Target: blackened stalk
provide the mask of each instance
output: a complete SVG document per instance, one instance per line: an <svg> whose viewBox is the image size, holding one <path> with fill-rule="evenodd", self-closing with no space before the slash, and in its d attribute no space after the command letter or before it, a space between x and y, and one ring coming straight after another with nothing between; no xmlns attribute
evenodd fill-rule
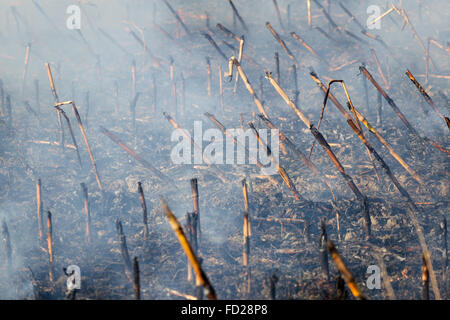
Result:
<svg viewBox="0 0 450 320"><path fill-rule="evenodd" d="M430 144L439 150L450 155L450 151L446 149L438 143L426 137L421 137L418 132L414 129L392 99L388 95L381 87L372 76L364 66L360 66L360 71L366 76L381 94L385 99L397 115L402 121L411 133L417 138L422 141L424 141Z"/></svg>
<svg viewBox="0 0 450 320"><path fill-rule="evenodd" d="M8 227L5 220L4 222L3 220L1 231L2 248L4 253L4 257L6 261L6 264L8 269L11 267L12 263L12 252L11 241L9 232Z"/></svg>
<svg viewBox="0 0 450 320"><path fill-rule="evenodd" d="M238 19L242 26L244 28L247 33L249 30L245 22L239 13L237 9L233 3L232 0L229 0L229 3L233 11L233 12Z"/></svg>
<svg viewBox="0 0 450 320"><path fill-rule="evenodd" d="M217 27L220 29L229 37L234 39L238 42L240 42L241 38L228 29L224 26L218 22Z"/></svg>
<svg viewBox="0 0 450 320"><path fill-rule="evenodd" d="M138 189L139 197L141 204L141 206L143 211L143 215L144 233L144 240L147 240L149 232L148 228L148 224L147 207L142 186L142 184L139 180L138 185Z"/></svg>
<svg viewBox="0 0 450 320"><path fill-rule="evenodd" d="M82 163L81 158L79 152L78 146L73 132L71 124L69 119L65 113L63 109L58 106L55 106L55 107L58 111L65 119L67 123L72 140L73 144L75 147L77 154L78 161L80 166L81 169L82 167Z"/></svg>
<svg viewBox="0 0 450 320"><path fill-rule="evenodd" d="M138 258L136 257L134 257L133 262L133 272L134 294L135 300L140 300L141 298L140 279L140 274Z"/></svg>
<svg viewBox="0 0 450 320"><path fill-rule="evenodd" d="M166 0L163 0L166 5L171 12L182 27L189 36L190 32L186 25L184 23L181 18L172 7Z"/></svg>
<svg viewBox="0 0 450 320"><path fill-rule="evenodd" d="M338 26L327 12L323 6L316 0L313 0L320 9L324 15L331 25L333 29L333 31L340 31L340 27Z"/></svg>
<svg viewBox="0 0 450 320"><path fill-rule="evenodd" d="M277 0L272 0L274 5L277 17L280 25L282 29L286 31L286 30L282 22L282 20L280 12L278 5Z"/></svg>
<svg viewBox="0 0 450 320"><path fill-rule="evenodd" d="M210 43L216 50L222 58L223 58L227 61L228 60L226 55L224 53L218 46L216 42L214 40L209 34L205 33L203 33L203 35Z"/></svg>
<svg viewBox="0 0 450 320"><path fill-rule="evenodd" d="M89 203L88 193L88 189L85 183L80 183L81 189L82 189L83 199L85 218L85 232L86 240L88 244L91 242L91 221Z"/></svg>
<svg viewBox="0 0 450 320"><path fill-rule="evenodd" d="M126 241L126 237L123 232L122 222L118 219L116 221L116 227L118 236L118 240L120 245L120 249L124 262L126 276L130 279L128 280L132 280L132 264L130 258Z"/></svg>
<svg viewBox="0 0 450 320"><path fill-rule="evenodd" d="M442 119L448 123L445 119L444 117L431 98L427 93L425 90L415 78L409 70L407 68L406 73L406 74L408 77L413 83L417 88L426 101L435 111L439 116Z"/></svg>

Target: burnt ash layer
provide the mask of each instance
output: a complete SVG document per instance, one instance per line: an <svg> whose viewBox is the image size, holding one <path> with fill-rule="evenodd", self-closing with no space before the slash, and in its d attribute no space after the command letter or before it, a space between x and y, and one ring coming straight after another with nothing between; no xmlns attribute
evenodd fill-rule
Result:
<svg viewBox="0 0 450 320"><path fill-rule="evenodd" d="M168 290L195 295L195 285L187 280L186 258L162 211L159 197L163 196L184 225L186 212L193 211L189 179L198 177L201 230L199 252L203 267L220 299L268 299L272 298L271 279L277 277L275 299L336 299L337 269L329 256L330 280L322 276L319 253L320 221L325 218L328 237L335 244L365 295L371 299L390 299L383 282L381 291L366 288L367 267L383 261L397 299L421 299L422 252L415 230L407 214L407 204L378 163L375 170L365 148L329 100L320 129L345 169L368 200L372 231L370 240L365 240L364 220L359 203L321 147L316 144L311 159L331 185L335 199L321 180L292 151L280 155L280 162L306 201L296 201L279 176L274 176L278 183L274 185L253 165L217 165L227 179L226 183L218 179L216 169L206 165L175 165L169 155L175 143L170 140L173 128L161 113L167 112L192 134L194 121L202 121L204 129L216 127L202 114L210 111L227 128L237 128L251 120L257 128L267 128L256 115L258 110L240 78L234 94L234 82L223 76L223 108L219 96L219 64L223 73L228 72L228 63L202 34L208 33L227 57L238 56L239 43L215 26L219 22L239 36L245 35L243 67L272 121L307 156L314 138L265 78L265 70L277 74L274 53L278 52L280 67L280 83L291 99L295 98L293 63L264 24L268 20L297 59L298 91L297 105L316 127L320 116L324 95L309 75L312 68L326 85L330 79L345 79L353 103L425 182L420 186L365 128L364 133L419 208L416 216L424 231L442 298L448 299L448 280L445 275L443 219L448 217L448 155L420 141L410 133L383 99L381 123L377 121L378 101L376 89L367 80L368 102L366 106L363 78L358 69L363 62L379 84L384 84L370 49L374 48L389 85L387 91L417 131L446 147L450 144L447 128L404 74L407 68L412 71L444 115L448 115L448 80L430 76L449 74L448 49L432 46L429 81L415 74L425 74L424 54L407 25L401 32L402 17L395 12L383 19L381 30L369 30L383 39L389 48L361 34L358 28L337 4L331 3L330 14L342 30L333 32L319 7L312 2L312 26L323 28L333 39L329 39L314 28L308 29L306 4L291 4L288 24L287 2L278 1L286 30L279 25L272 1L257 6L252 2L233 1L249 29L248 33L233 17L228 3L214 5L202 2L189 6L179 1L170 1L191 32L188 36L163 2L135 4L112 1L112 14L101 14L104 3L100 0L97 6L82 6L90 20L80 29L86 42L74 30L51 29L43 15L35 32L27 25L28 15L38 15L40 11L29 12L20 5L16 9L22 18L13 23L13 13L0 36L4 44L0 66L3 91L0 124L0 217L8 226L12 251L9 264L4 249L1 254L0 299L65 299L67 288L63 268L73 264L81 266L82 288L77 292L76 299L133 299L133 283L127 277L115 226L116 218L122 222L130 256L139 258L142 299L183 299ZM69 105L63 107L71 122L82 160L81 170L74 148L61 149L57 119L44 62L50 62L60 101L74 100L78 106L103 186L103 191L99 190L80 131ZM403 4L409 18L424 41L430 36L442 45L448 37L448 23L437 14L438 1L423 2ZM243 198L241 180L246 177L251 183L249 197L252 232L250 242L251 294L244 293L246 279L242 261ZM36 181L39 177L42 182L43 212L52 211L54 252L54 282L50 281L45 222L43 241L39 241L36 208ZM175 182L162 181L102 133L101 126L109 130L156 168ZM88 245L85 235L85 217L81 181L88 186L92 239ZM145 241L137 181L142 182L148 210L149 234ZM348 1L343 4L364 24L366 17L366 2ZM24 42L31 42L29 69L22 89ZM316 58L289 35L292 30L301 36L323 59ZM131 106L133 99L132 72L133 60L135 65L137 99L134 122ZM143 30L147 51L124 29L128 27L140 38L137 26ZM42 7L58 24L58 8L43 2ZM345 107L346 99L342 89L336 85L331 91ZM208 95L208 75L205 57L210 57L212 95ZM173 82L170 76L170 60L173 59L176 103L172 95ZM154 12L156 24L169 33L167 38L147 17ZM65 144L73 144L65 122ZM8 116L7 95L11 98L12 117ZM118 45L103 36L100 28L114 38ZM148 50L162 62L159 68L149 54ZM28 101L37 116L26 108L24 101ZM347 35L345 30L357 35L362 41ZM39 99L36 93L35 80L39 83ZM12 4L3 4L9 11Z"/></svg>

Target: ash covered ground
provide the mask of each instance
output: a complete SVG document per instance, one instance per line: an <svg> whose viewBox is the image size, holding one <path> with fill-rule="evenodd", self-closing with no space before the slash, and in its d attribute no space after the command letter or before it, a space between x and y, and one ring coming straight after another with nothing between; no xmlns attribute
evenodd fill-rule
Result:
<svg viewBox="0 0 450 320"><path fill-rule="evenodd" d="M241 66L271 120L307 157L315 138L265 77L268 70L313 125L318 126L324 99L323 91L313 82L309 72L314 71L326 86L331 79L344 80L353 104L424 182L418 183L363 124L363 132L418 208L413 213L424 232L441 298L448 300L447 251L444 220L448 220L449 154L414 136L359 69L363 64L422 137L427 137L448 149L450 139L445 121L436 113L405 74L409 68L444 116L449 114L449 26L447 17L450 7L441 1L393 1L396 9L381 20L380 29L367 29L368 7L376 4L382 14L392 6L385 1L341 1L362 26L349 16L337 1L311 1L311 28L308 24L307 1L276 1L281 20L273 1L233 1L245 25L236 17L228 1L168 1L187 29L179 22L164 1L63 1L49 0L35 1L3 0L0 5L0 56L1 102L0 115L0 211L2 246L0 265L0 299L66 299L67 287L63 269L75 264L81 268L81 289L76 292L76 299L134 299L133 283L126 274L115 222L121 220L130 256L139 258L141 299L180 299L196 295L195 284L187 279L187 259L161 207L161 195L183 225L186 213L193 211L190 180L198 178L201 231L198 252L203 268L220 299L355 299L347 287L343 296L336 289L339 272L329 255L329 279L323 275L320 257L320 221L325 220L328 239L334 243L365 296L370 299L422 299L422 249L408 203L332 103L328 100L319 129L350 177L367 200L371 224L371 238L366 240L364 216L357 198L318 142L309 158L321 172L315 175L293 151L281 152L279 161L304 199L296 200L279 175L274 183L253 164L238 165L176 164L171 159L173 127L162 114L166 112L193 136L194 121L201 121L204 130L216 127L203 113L211 113L227 128L246 128L250 120L258 128L267 128L258 115L259 111L241 77L234 91L236 70L231 81L223 75L223 104L220 97L219 70L227 74L230 57L239 55L239 42L218 27L218 22L245 41ZM61 106L70 120L81 158L81 167L64 117L65 148L61 147L60 129L45 64L50 65L59 102L73 100L79 111L103 188L99 189L89 155L70 104ZM251 229L249 264L251 271L251 292L246 292L247 278L243 264L243 219L244 203L241 180L248 180ZM162 179L106 136L100 128L104 127L169 179ZM50 278L46 218L47 210L52 212L53 250L53 282ZM89 244L86 238L82 182L88 187L92 234ZM68 29L66 8L74 4L81 8L81 29ZM367 288L367 267L377 265L382 271L381 289ZM43 238L39 240L36 191L38 178L42 184ZM137 182L141 181L148 209L149 234L146 240ZM342 85L333 84L331 91L345 108L347 100ZM294 62L266 27L269 21L292 54ZM303 38L317 56L291 36L291 31ZM210 43L205 34L213 39L225 57ZM379 38L373 39L361 33L361 28ZM436 298L434 288L430 282L430 298ZM403 8L411 24L404 23ZM23 63L29 47L28 64ZM277 71L276 52L279 60L279 77ZM218 169L227 181L219 179Z"/></svg>

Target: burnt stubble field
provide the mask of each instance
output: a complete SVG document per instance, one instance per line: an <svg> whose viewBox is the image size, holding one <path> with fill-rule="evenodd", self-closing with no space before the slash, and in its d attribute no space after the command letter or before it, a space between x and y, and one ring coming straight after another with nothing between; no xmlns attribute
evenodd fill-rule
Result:
<svg viewBox="0 0 450 320"><path fill-rule="evenodd" d="M319 300L342 299L449 299L447 232L449 196L449 116L450 45L449 4L444 1L235 0L231 1L130 0L40 1L4 0L0 3L0 184L0 299L276 299ZM205 136L190 143L199 122L203 129L244 129L248 135L245 164L216 164L204 155L202 163L193 163L194 153L221 139ZM173 161L176 128L186 129L184 140L192 150L191 164L178 164ZM276 168L273 175L265 175L259 163L249 161L257 146ZM270 127L280 129L274 139L255 135ZM368 25L373 6L379 9L379 24Z"/></svg>

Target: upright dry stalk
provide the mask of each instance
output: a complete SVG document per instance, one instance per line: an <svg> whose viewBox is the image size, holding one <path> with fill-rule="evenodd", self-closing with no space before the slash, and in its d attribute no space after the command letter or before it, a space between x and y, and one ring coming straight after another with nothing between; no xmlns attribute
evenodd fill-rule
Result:
<svg viewBox="0 0 450 320"><path fill-rule="evenodd" d="M59 98L57 94L52 74L51 69L49 63L45 64L50 85L55 104L56 106L59 102ZM64 152L65 148L64 147L65 143L64 130L61 117L61 111L57 109L57 117L58 123L60 130L60 139L61 147Z"/></svg>
<svg viewBox="0 0 450 320"><path fill-rule="evenodd" d="M147 240L149 232L148 227L147 207L146 203L142 186L141 182L139 180L138 185L138 191L142 209L143 210L143 214L144 234L144 240Z"/></svg>
<svg viewBox="0 0 450 320"><path fill-rule="evenodd" d="M116 226L118 237L118 242L119 240L121 254L124 260L125 272L129 280L132 281L132 264L130 258L126 241L126 238L123 232L122 222L118 219L116 221Z"/></svg>
<svg viewBox="0 0 450 320"><path fill-rule="evenodd" d="M26 47L24 65L24 69L22 77L22 93L24 92L25 88L26 79L28 68L30 55L31 43L28 43Z"/></svg>
<svg viewBox="0 0 450 320"><path fill-rule="evenodd" d="M247 184L245 179L242 180L242 185L244 201L243 227L243 264L247 281L246 290L247 298L251 292L251 270L249 265L250 253L250 247L251 227L249 215L249 202L248 195Z"/></svg>
<svg viewBox="0 0 450 320"><path fill-rule="evenodd" d="M365 300L366 298L362 293L357 284L353 275L345 263L335 247L331 239L327 244L328 250L335 264L339 271L342 275L350 290L356 299L361 300Z"/></svg>
<svg viewBox="0 0 450 320"><path fill-rule="evenodd" d="M85 228L85 232L86 240L88 244L91 242L91 221L89 203L88 193L88 189L85 183L80 183L83 195L84 210L85 216L85 224L86 224Z"/></svg>
<svg viewBox="0 0 450 320"><path fill-rule="evenodd" d="M49 259L49 281L52 282L54 278L53 273L54 254L53 247L53 240L52 219L52 215L50 211L48 211L47 214L47 227L48 231L47 238L47 248Z"/></svg>
<svg viewBox="0 0 450 320"><path fill-rule="evenodd" d="M168 206L167 202L162 198L161 199L162 206L168 218L170 225L178 239L187 257L193 268L198 280L198 284L203 287L207 296L211 300L216 300L216 295L214 289L210 283L208 278L204 272L200 264L198 259L184 233L182 228L177 219Z"/></svg>
<svg viewBox="0 0 450 320"><path fill-rule="evenodd" d="M133 274L134 294L135 300L139 300L141 299L140 280L140 274L138 258L135 256L133 259Z"/></svg>
<svg viewBox="0 0 450 320"><path fill-rule="evenodd" d="M196 224L197 227L194 231L195 234L201 236L200 214L199 205L199 201L198 182L198 178L194 178L190 180L191 185L191 189L193 204L193 208L195 216ZM197 237L194 242L197 243L199 239Z"/></svg>
<svg viewBox="0 0 450 320"><path fill-rule="evenodd" d="M89 155L91 163L98 187L99 187L100 191L103 191L102 185L100 179L95 162L95 160L88 141L87 136L84 129L78 110L74 102L72 100L71 105L72 103L72 108L78 123L79 128L82 134L83 139Z"/></svg>
<svg viewBox="0 0 450 320"><path fill-rule="evenodd" d="M38 229L39 234L39 238L42 242L43 238L43 230L42 226L43 216L43 205L41 192L42 188L41 183L41 179L39 178L36 182L36 193L37 209Z"/></svg>
<svg viewBox="0 0 450 320"><path fill-rule="evenodd" d="M307 17L309 29L313 28L312 27L311 10L311 0L306 0L307 4Z"/></svg>
<svg viewBox="0 0 450 320"><path fill-rule="evenodd" d="M377 67L378 72L384 84L386 90L388 90L390 86L382 70L381 65L376 54L375 50L372 47L371 52L372 56L375 63Z"/></svg>
<svg viewBox="0 0 450 320"><path fill-rule="evenodd" d="M237 60L234 56L229 59L229 71L227 75L227 76L231 78L233 74L233 65L235 66L237 70L247 89L252 96L257 107L260 113L262 113L265 117L269 117L268 116L262 104L255 91L251 85L238 60Z"/></svg>

